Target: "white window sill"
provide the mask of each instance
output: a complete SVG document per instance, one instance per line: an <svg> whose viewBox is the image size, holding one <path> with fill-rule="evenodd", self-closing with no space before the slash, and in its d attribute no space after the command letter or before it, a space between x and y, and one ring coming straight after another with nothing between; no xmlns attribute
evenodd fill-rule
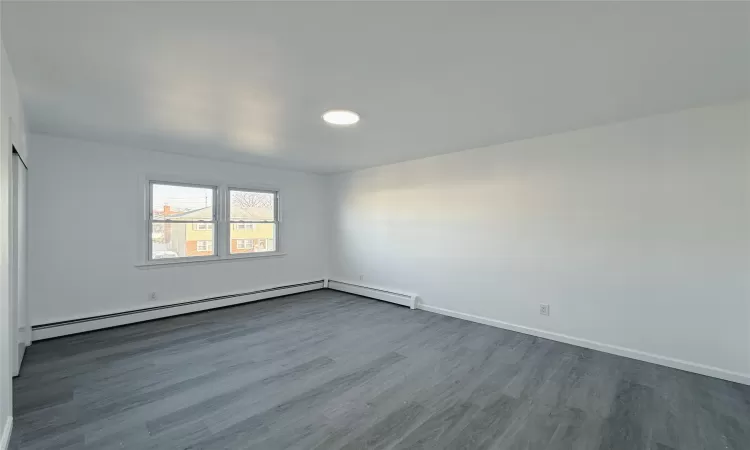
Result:
<svg viewBox="0 0 750 450"><path fill-rule="evenodd" d="M255 254L243 254L220 257L198 257L194 260L186 259L181 259L176 261L167 259L151 261L144 263L135 265L136 268L144 270L169 267L206 264L223 263L235 261L243 261L247 260L277 257L281 257L286 255L286 253L280 252L263 252Z"/></svg>

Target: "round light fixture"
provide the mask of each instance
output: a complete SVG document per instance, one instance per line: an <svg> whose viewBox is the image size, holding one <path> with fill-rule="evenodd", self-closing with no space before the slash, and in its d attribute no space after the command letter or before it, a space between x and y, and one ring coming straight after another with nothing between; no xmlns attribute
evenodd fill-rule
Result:
<svg viewBox="0 0 750 450"><path fill-rule="evenodd" d="M332 125L347 126L356 124L360 119L359 115L353 111L345 110L330 110L325 112L322 117L324 121Z"/></svg>

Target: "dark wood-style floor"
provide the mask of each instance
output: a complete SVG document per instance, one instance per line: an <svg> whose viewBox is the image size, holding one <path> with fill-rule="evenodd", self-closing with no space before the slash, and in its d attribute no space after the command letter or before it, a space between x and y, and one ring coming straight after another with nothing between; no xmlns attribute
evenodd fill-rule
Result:
<svg viewBox="0 0 750 450"><path fill-rule="evenodd" d="M667 450L750 449L750 387L744 386L421 311L416 311L326 289L252 304L40 342L29 348L20 377L14 382L15 422L11 449L185 449L547 449Z"/></svg>

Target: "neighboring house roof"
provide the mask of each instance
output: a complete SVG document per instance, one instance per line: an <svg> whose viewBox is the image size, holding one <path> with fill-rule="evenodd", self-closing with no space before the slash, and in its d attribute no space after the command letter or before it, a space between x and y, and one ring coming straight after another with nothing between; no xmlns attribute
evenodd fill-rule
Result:
<svg viewBox="0 0 750 450"><path fill-rule="evenodd" d="M270 208L252 208L232 206L232 220L263 221L273 221ZM205 207L196 210L181 212L175 212L168 215L164 216L163 212L154 212L154 218L159 219L206 220L210 221L212 218L212 207Z"/></svg>
<svg viewBox="0 0 750 450"><path fill-rule="evenodd" d="M183 212L173 212L164 218L171 219L184 219L207 220L212 220L212 207L205 207L199 209Z"/></svg>

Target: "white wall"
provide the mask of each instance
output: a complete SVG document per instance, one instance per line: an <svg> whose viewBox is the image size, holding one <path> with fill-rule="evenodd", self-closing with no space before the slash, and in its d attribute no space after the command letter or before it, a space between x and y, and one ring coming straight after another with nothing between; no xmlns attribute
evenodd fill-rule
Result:
<svg viewBox="0 0 750 450"><path fill-rule="evenodd" d="M606 350L750 383L750 103L744 102L680 112L337 175L330 182L334 202L330 277L357 281L362 273L367 284L417 293L424 304L452 312L480 316L480 320ZM550 317L538 315L540 302L552 305Z"/></svg>
<svg viewBox="0 0 750 450"><path fill-rule="evenodd" d="M12 369L15 365L11 360L11 345L15 345L15 331L11 325L10 289L10 201L12 150L11 142L15 143L18 151L27 158L25 142L25 125L23 113L14 75L4 48L0 41L0 441L12 412Z"/></svg>
<svg viewBox="0 0 750 450"><path fill-rule="evenodd" d="M323 279L324 273L321 257L327 248L326 215L322 209L324 181L322 176L129 148L121 148L95 143L31 134L28 141L36 163L29 172L29 312L32 325L154 306L148 297L151 292L157 292L158 304L173 303L274 286ZM218 182L269 185L280 189L283 218L280 243L287 256L139 270L135 265L145 250L138 233L144 225L141 176L159 174Z"/></svg>

